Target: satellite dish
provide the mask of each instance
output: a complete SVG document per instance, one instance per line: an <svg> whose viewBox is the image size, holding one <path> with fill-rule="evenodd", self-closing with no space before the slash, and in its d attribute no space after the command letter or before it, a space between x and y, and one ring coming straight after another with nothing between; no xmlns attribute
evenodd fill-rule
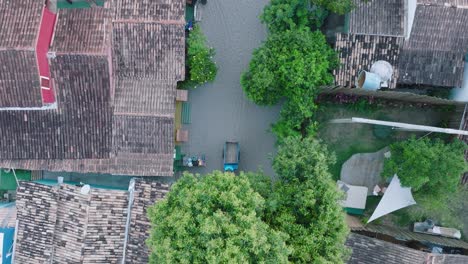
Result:
<svg viewBox="0 0 468 264"><path fill-rule="evenodd" d="M370 72L376 74L381 77L382 82L388 82L392 77L393 73L393 69L392 65L388 62L387 61L379 60L380 61L376 61L371 67Z"/></svg>
<svg viewBox="0 0 468 264"><path fill-rule="evenodd" d="M91 188L90 185L86 184L87 185L82 186L80 192L82 195L88 195L90 191Z"/></svg>

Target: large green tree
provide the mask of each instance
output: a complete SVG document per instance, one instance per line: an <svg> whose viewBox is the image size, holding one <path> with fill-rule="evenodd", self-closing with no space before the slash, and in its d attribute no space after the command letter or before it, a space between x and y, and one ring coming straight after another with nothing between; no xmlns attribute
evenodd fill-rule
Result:
<svg viewBox="0 0 468 264"><path fill-rule="evenodd" d="M329 84L334 80L331 71L337 64L337 58L336 54L327 44L324 35L318 31L312 32L307 29L285 31L280 34L272 34L262 46L254 51L253 56L248 69L241 77L241 84L248 97L257 104L264 105L272 105L277 103L282 98L286 98L295 102L303 111L307 111L308 106L313 104L313 100L319 86Z"/></svg>
<svg viewBox="0 0 468 264"><path fill-rule="evenodd" d="M172 187L166 198L149 209L148 215L152 224L151 235L147 242L151 251L150 263L286 263L289 252L284 241L286 235L272 229L260 219L265 206L264 199L252 189L248 180L244 175L239 176L229 173L214 172L205 176L195 176L191 174L186 174L178 181Z"/></svg>
<svg viewBox="0 0 468 264"><path fill-rule="evenodd" d="M262 217L272 228L290 235L286 242L292 251L289 260L294 263L344 263L348 253L344 244L348 231L344 218L344 213L339 204L342 194L336 189L336 184L332 179L328 169L330 165L334 163L334 155L330 154L325 146L318 141L309 137L304 139L297 137L287 137L279 148L273 164L275 170L279 177L273 184L267 177L256 174L248 174L254 189L264 197L267 202L267 209Z"/></svg>
<svg viewBox="0 0 468 264"><path fill-rule="evenodd" d="M427 138L417 139L413 137L405 141L395 143L390 146L391 152L391 158L387 159L384 164L384 169L382 173L383 177L390 177L397 174L400 179L403 186L412 187L416 200L419 204L431 206L442 206L449 197L458 190L461 175L467 168L464 156L466 145L460 141L456 140L450 143L446 143L438 139L434 140Z"/></svg>

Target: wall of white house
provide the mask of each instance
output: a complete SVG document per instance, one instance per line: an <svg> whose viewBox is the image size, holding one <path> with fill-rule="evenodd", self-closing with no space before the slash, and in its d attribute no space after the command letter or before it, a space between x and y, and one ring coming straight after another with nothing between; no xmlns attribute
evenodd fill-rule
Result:
<svg viewBox="0 0 468 264"><path fill-rule="evenodd" d="M464 70L464 74L463 78L462 87L460 88L453 88L451 92L451 97L450 99L461 102L468 102L468 62L465 62Z"/></svg>
<svg viewBox="0 0 468 264"><path fill-rule="evenodd" d="M405 29L405 37L407 40L410 36L413 24L416 11L417 4L417 0L405 0L405 5L406 9L405 16L405 24L406 22Z"/></svg>

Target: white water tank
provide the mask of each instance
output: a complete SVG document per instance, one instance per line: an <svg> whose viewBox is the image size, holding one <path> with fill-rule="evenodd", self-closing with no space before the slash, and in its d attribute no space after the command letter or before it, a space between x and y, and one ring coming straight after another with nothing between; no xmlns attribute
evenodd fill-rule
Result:
<svg viewBox="0 0 468 264"><path fill-rule="evenodd" d="M371 67L370 72L377 74L381 78L382 82L387 82L390 80L391 80L393 73L393 69L392 65L388 62L387 61L379 60L380 61L376 61Z"/></svg>

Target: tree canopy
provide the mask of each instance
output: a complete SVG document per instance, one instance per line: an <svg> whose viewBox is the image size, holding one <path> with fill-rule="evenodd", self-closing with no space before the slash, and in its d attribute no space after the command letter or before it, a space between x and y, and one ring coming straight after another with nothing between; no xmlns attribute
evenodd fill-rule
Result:
<svg viewBox="0 0 468 264"><path fill-rule="evenodd" d="M151 235L147 242L151 251L150 263L286 263L289 252L284 242L285 236L280 232L272 229L260 219L265 207L265 201L259 194L252 189L248 180L244 175L239 176L229 173L214 172L205 176L195 176L191 174L186 174L173 185L166 198L149 209L148 215L152 225Z"/></svg>
<svg viewBox="0 0 468 264"><path fill-rule="evenodd" d="M271 0L269 5L266 6L260 18L263 23L266 24L270 32L277 32L308 27L315 29L319 29L328 14L327 10L319 6L311 6L310 0Z"/></svg>
<svg viewBox="0 0 468 264"><path fill-rule="evenodd" d="M303 28L320 29L329 13L334 13L343 15L351 11L355 6L354 0L271 0L269 5L266 6L260 18L263 23L267 25L269 31L274 33L289 30Z"/></svg>
<svg viewBox="0 0 468 264"><path fill-rule="evenodd" d="M318 87L322 85L329 84L334 80L330 70L337 65L337 59L336 54L327 44L324 35L319 32L312 32L307 29L285 31L280 34L274 34L270 35L264 45L254 51L252 60L249 65L249 69L242 75L241 82L243 88L249 98L256 103L262 105L272 105L277 103L283 97L295 102L297 106L304 110L312 103Z"/></svg>
<svg viewBox="0 0 468 264"><path fill-rule="evenodd" d="M217 67L213 60L215 52L213 48L207 46L206 38L201 30L200 26L195 25L193 29L189 34L187 41L187 57L188 55L187 62L189 70L189 79L186 81L185 86L194 86L209 82L214 80L216 76L217 72Z"/></svg>
<svg viewBox="0 0 468 264"><path fill-rule="evenodd" d="M338 63L336 54L328 45L323 34L319 31L311 32L308 28L291 30L270 35L264 45L254 51L248 70L241 76L241 84L248 98L260 105L274 105L282 99L287 100L281 112L280 119L273 127L273 132L277 135L278 139L297 134L302 130L307 130L312 123L311 119L317 108L314 101L319 91L319 87L333 82L332 69L336 67Z"/></svg>
<svg viewBox="0 0 468 264"><path fill-rule="evenodd" d="M403 186L411 187L414 193L417 202L435 205L444 203L448 197L458 190L458 185L462 174L467 169L464 157L464 152L466 145L460 141L456 140L450 143L446 143L438 139L434 140L427 138L417 139L413 137L405 141L395 143L390 146L391 152L391 158L386 160L384 164L384 169L382 173L383 177L390 177L397 174L400 179Z"/></svg>
<svg viewBox="0 0 468 264"><path fill-rule="evenodd" d="M278 175L278 180L273 183L267 177L256 174L248 174L253 188L265 198L267 207L262 218L274 229L288 234L289 239L285 242L292 251L289 260L294 263L343 263L347 256L347 250L344 245L348 230L344 220L344 213L338 201L342 198L327 168L335 161L334 156L328 152L327 148L318 141L309 137L302 140L298 137L287 137L279 148L278 153L274 160L273 166Z"/></svg>

